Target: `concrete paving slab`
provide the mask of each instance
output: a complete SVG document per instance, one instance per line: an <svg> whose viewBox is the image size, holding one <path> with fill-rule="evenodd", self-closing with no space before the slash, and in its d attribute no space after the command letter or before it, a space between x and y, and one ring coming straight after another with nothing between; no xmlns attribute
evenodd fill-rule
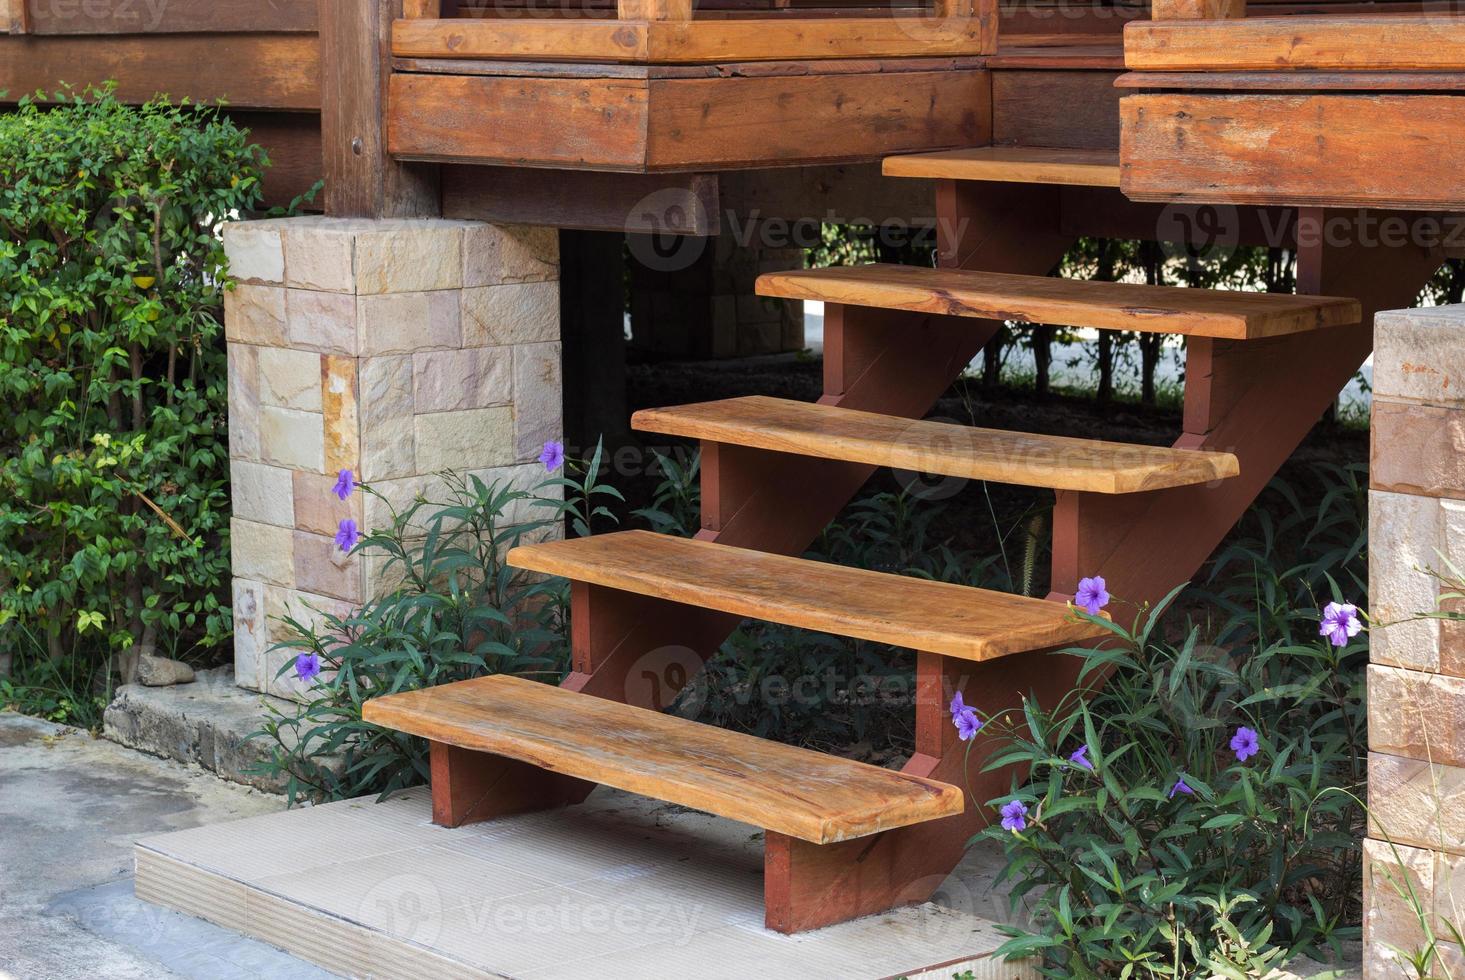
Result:
<svg viewBox="0 0 1465 980"><path fill-rule="evenodd" d="M142 836L284 810L284 799L223 781L198 769L147 756L74 729L11 713L0 713L0 977L42 980L243 976L321 978L320 970L264 944L188 917L147 906L132 897L133 843ZM243 973L221 973L221 962Z"/></svg>

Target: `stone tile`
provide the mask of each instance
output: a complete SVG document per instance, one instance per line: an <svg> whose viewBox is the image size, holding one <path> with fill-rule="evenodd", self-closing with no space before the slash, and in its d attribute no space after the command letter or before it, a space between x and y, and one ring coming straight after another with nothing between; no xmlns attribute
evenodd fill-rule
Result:
<svg viewBox="0 0 1465 980"><path fill-rule="evenodd" d="M420 352L413 357L414 403L416 412L426 413L478 408L507 404L512 401L512 349L507 347L479 347L445 351Z"/></svg>
<svg viewBox="0 0 1465 980"><path fill-rule="evenodd" d="M514 348L514 459L521 462L536 458L546 441L561 439L563 430L563 402L560 343L520 345Z"/></svg>
<svg viewBox="0 0 1465 980"><path fill-rule="evenodd" d="M446 290L431 292L401 293L358 297L358 319L360 334L360 353L365 356L411 353L424 350L455 348L462 346L463 333L460 310L460 290Z"/></svg>
<svg viewBox="0 0 1465 980"><path fill-rule="evenodd" d="M1419 909L1428 917L1434 908L1434 855L1429 851L1401 846L1393 847L1378 840L1364 840L1364 944L1367 960L1364 975L1380 977L1400 976L1398 961L1388 948L1413 952L1419 950L1427 940L1425 930L1420 920ZM1419 908L1414 908L1406 896L1412 890Z"/></svg>
<svg viewBox="0 0 1465 980"><path fill-rule="evenodd" d="M296 409L305 412L320 412L322 408L321 387L321 356L315 352L282 348L264 347L259 352L261 405Z"/></svg>
<svg viewBox="0 0 1465 980"><path fill-rule="evenodd" d="M1427 571L1441 564L1437 552L1441 545L1441 502L1432 497L1373 490L1369 491L1369 525L1374 546L1369 550L1370 582L1369 611L1373 621L1370 630L1370 656L1373 663L1391 664L1418 670L1438 670L1440 663L1440 621L1417 618L1436 609L1439 583Z"/></svg>
<svg viewBox="0 0 1465 980"><path fill-rule="evenodd" d="M393 561L389 556L374 551L362 554L363 566L363 588L368 598L379 598L393 592L402 586L406 579L406 569L400 561Z"/></svg>
<svg viewBox="0 0 1465 980"><path fill-rule="evenodd" d="M425 534L432 518L444 506L452 503L449 484L441 473L431 473L400 479L378 481L372 485L377 495L365 497L365 527L384 528L390 525L392 511L403 512L420 496L431 504L421 510L411 526L414 533ZM563 491L559 486L538 490L546 475L543 466L535 462L462 471L458 474L471 490L472 479L476 477L489 487L510 487L527 492L537 492L544 497L562 497ZM548 519L553 515L544 507L537 505L531 499L521 499L509 505L503 515L502 526L525 524ZM445 529L454 526L444 523Z"/></svg>
<svg viewBox="0 0 1465 980"><path fill-rule="evenodd" d="M229 274L242 283L250 282L279 284L284 282L284 253L280 227L271 223L246 222L226 222L222 234L225 253L229 264Z"/></svg>
<svg viewBox="0 0 1465 980"><path fill-rule="evenodd" d="M304 627L323 633L330 632L329 615L343 620L355 614L356 606L347 601L288 588L266 585L265 589L267 633L272 645L298 638L299 634L285 620L292 619ZM273 678L273 670L269 676Z"/></svg>
<svg viewBox="0 0 1465 980"><path fill-rule="evenodd" d="M289 286L324 292L351 293L355 292L354 253L355 227L347 222L344 227L317 223L289 223L283 231L286 282Z"/></svg>
<svg viewBox="0 0 1465 980"><path fill-rule="evenodd" d="M412 417L380 421L363 427L362 444L362 478L376 484L383 480L418 476L418 463L416 453L416 424Z"/></svg>
<svg viewBox="0 0 1465 980"><path fill-rule="evenodd" d="M1434 887L1435 899L1434 910L1436 935L1443 938L1452 936L1451 925L1465 933L1465 856L1450 854L1438 854L1436 858Z"/></svg>
<svg viewBox="0 0 1465 980"><path fill-rule="evenodd" d="M227 346L228 430L230 458L257 460L261 457L260 439L258 347L230 342Z"/></svg>
<svg viewBox="0 0 1465 980"><path fill-rule="evenodd" d="M452 412L419 414L414 417L414 437L416 464L418 473L431 473L443 470L475 469L514 463L514 412L508 406Z"/></svg>
<svg viewBox="0 0 1465 980"><path fill-rule="evenodd" d="M261 456L264 461L291 468L320 473L324 473L324 423L322 414L277 407L265 406L260 409L260 430Z"/></svg>
<svg viewBox="0 0 1465 980"><path fill-rule="evenodd" d="M360 470L361 434L358 416L357 381L357 360L353 357L328 355L321 358L319 385L323 404L323 412L325 468L327 473L338 473L343 469Z"/></svg>
<svg viewBox="0 0 1465 980"><path fill-rule="evenodd" d="M1368 795L1371 823L1370 835L1408 845L1465 854L1465 768L1429 764L1422 761L1370 752L1368 763Z"/></svg>
<svg viewBox="0 0 1465 980"><path fill-rule="evenodd" d="M465 228L462 248L464 265L462 285L468 287L557 279L560 273L557 229L549 227L478 224Z"/></svg>
<svg viewBox="0 0 1465 980"><path fill-rule="evenodd" d="M526 283L479 287L462 290L463 337L465 346L484 346L558 341L560 337L559 316L559 282L530 282Z"/></svg>
<svg viewBox="0 0 1465 980"><path fill-rule="evenodd" d="M232 584L233 588L232 618L233 622L235 679L239 686L256 691L262 689L261 662L269 643L266 628L263 583L235 577Z"/></svg>
<svg viewBox="0 0 1465 980"><path fill-rule="evenodd" d="M1370 750L1385 754L1451 766L1465 768L1465 679L1371 664L1368 669L1368 733Z"/></svg>
<svg viewBox="0 0 1465 980"><path fill-rule="evenodd" d="M289 528L240 519L236 517L230 522L230 546L232 571L235 577L288 588L294 586L293 531Z"/></svg>
<svg viewBox="0 0 1465 980"><path fill-rule="evenodd" d="M293 472L293 526L298 529L333 536L337 531L341 521L349 518L357 521L359 527L363 527L363 493L359 490L344 502L331 491L336 479L336 474L324 474Z"/></svg>
<svg viewBox="0 0 1465 980"><path fill-rule="evenodd" d="M1373 391L1376 398L1409 400L1436 405L1457 405L1465 402L1465 305L1386 311L1376 314L1374 333L1375 341Z"/></svg>
<svg viewBox="0 0 1465 980"><path fill-rule="evenodd" d="M428 221L402 221L383 226L376 230L358 232L355 239L356 292L361 295L459 289L462 284L462 246L463 224L454 222Z"/></svg>
<svg viewBox="0 0 1465 980"><path fill-rule="evenodd" d="M287 326L284 288L275 286L239 284L224 293L224 321L225 333L227 341L283 348L287 343Z"/></svg>
<svg viewBox="0 0 1465 980"><path fill-rule="evenodd" d="M355 355L357 351L357 301L353 295L289 288L286 292L286 308L289 342L292 347L340 355Z"/></svg>
<svg viewBox="0 0 1465 980"><path fill-rule="evenodd" d="M246 520L286 527L294 527L293 479L290 470L234 458L230 463L231 483L230 495L233 516Z"/></svg>
<svg viewBox="0 0 1465 980"><path fill-rule="evenodd" d="M1371 420L1371 487L1399 492L1465 498L1465 410L1390 401L1374 398Z"/></svg>
<svg viewBox="0 0 1465 980"><path fill-rule="evenodd" d="M362 600L362 563L360 558L341 551L332 536L296 530L294 534L294 569L295 585L299 590L357 603Z"/></svg>
<svg viewBox="0 0 1465 980"><path fill-rule="evenodd" d="M363 358L360 363L359 384L359 410L362 437L361 470L364 479L373 481L417 475L414 446L413 356L409 355Z"/></svg>

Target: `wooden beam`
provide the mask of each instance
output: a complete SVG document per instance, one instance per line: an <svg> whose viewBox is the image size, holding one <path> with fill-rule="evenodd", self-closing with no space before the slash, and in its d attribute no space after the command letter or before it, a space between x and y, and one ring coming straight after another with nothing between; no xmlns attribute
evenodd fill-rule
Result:
<svg viewBox="0 0 1465 980"><path fill-rule="evenodd" d="M250 34L214 35L155 34L132 36L93 35L68 37L0 36L0 91L8 91L10 99L39 91L54 93L65 83L77 88L116 79L118 98L125 102L144 102L159 94L201 102L225 101L232 106L251 109L318 110L321 106L319 49L315 36L303 34Z"/></svg>
<svg viewBox="0 0 1465 980"><path fill-rule="evenodd" d="M172 33L314 33L317 29L317 0L273 0L264 4L258 0L109 0L105 2L82 0L29 0L30 32L40 35L124 35ZM13 7L23 7L27 0L9 0Z"/></svg>
<svg viewBox="0 0 1465 980"><path fill-rule="evenodd" d="M686 21L692 18L693 0L617 0L616 6L618 19L630 21Z"/></svg>
<svg viewBox="0 0 1465 980"><path fill-rule="evenodd" d="M390 152L401 159L627 171L690 171L880 158L891 153L980 144L988 134L985 72L975 70L891 72L877 71L759 77L645 79L392 75L388 108ZM529 128L518 123L532 116L539 124Z"/></svg>
<svg viewBox="0 0 1465 980"><path fill-rule="evenodd" d="M402 0L325 0L321 11L322 127L327 212L333 215L372 217L434 216L440 212L435 168L407 167L388 157L384 132L386 89L392 74L388 64L390 26L401 11Z"/></svg>
<svg viewBox="0 0 1465 980"><path fill-rule="evenodd" d="M0 0L0 33L24 34L29 32L29 17L27 0Z"/></svg>
<svg viewBox="0 0 1465 980"><path fill-rule="evenodd" d="M264 206L268 207L288 205L292 200L310 189L322 176L320 117L311 113L258 112L230 109L229 114L236 124L249 130L249 140L264 147L271 163L263 175ZM320 210L323 201L318 197L312 207Z"/></svg>
<svg viewBox="0 0 1465 980"><path fill-rule="evenodd" d="M1246 0L1152 0L1151 13L1153 21L1240 19L1246 17Z"/></svg>
<svg viewBox="0 0 1465 980"><path fill-rule="evenodd" d="M549 60L665 64L873 58L975 56L996 50L990 26L995 18L955 18L947 21L905 15L888 17L672 20L554 20L514 19L402 20L393 26L392 52L396 57L430 59Z"/></svg>
<svg viewBox="0 0 1465 980"><path fill-rule="evenodd" d="M1359 16L1300 16L1247 18L1238 23L1220 24L1190 21L1136 22L1125 30L1126 65L1134 70L1257 71L1300 70L1452 71L1465 69L1465 17L1414 13Z"/></svg>
<svg viewBox="0 0 1465 980"><path fill-rule="evenodd" d="M1465 99L1441 95L1226 95L1146 94L1123 98L1122 191L1133 200L1148 200L1458 209L1465 205L1465 146L1455 135L1465 129Z"/></svg>
<svg viewBox="0 0 1465 980"><path fill-rule="evenodd" d="M637 174L500 167L443 166L442 171L442 209L444 217L514 224L544 225L590 231L676 234L706 236L719 233L719 188L717 176L708 174Z"/></svg>
<svg viewBox="0 0 1465 980"><path fill-rule="evenodd" d="M1100 149L1117 149L1119 141L1118 93L1112 83L1119 73L1106 71L1036 70L1001 70L992 72L993 143L1019 146Z"/></svg>

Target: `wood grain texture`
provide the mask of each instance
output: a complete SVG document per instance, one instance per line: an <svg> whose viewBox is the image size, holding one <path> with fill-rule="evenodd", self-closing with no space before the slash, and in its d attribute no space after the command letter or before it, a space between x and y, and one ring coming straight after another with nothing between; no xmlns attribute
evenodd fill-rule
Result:
<svg viewBox="0 0 1465 980"><path fill-rule="evenodd" d="M1239 472L1235 457L1225 453L1202 453L1176 449L990 429L917 420L763 396L752 396L673 407L641 410L631 418L636 430L775 451L1003 483L1113 494L1199 484L1234 476Z"/></svg>
<svg viewBox="0 0 1465 980"><path fill-rule="evenodd" d="M984 73L972 70L890 73L879 71L758 77L650 79L392 75L388 108L388 144L393 154L404 159L639 172L663 170L686 171L874 159L889 153L982 143L989 133ZM536 119L535 127L521 125L526 117Z"/></svg>
<svg viewBox="0 0 1465 980"><path fill-rule="evenodd" d="M1465 18L1455 14L1426 15L1413 13L1357 16L1322 16L1254 17L1232 22L1202 21L1137 21L1125 29L1125 62L1134 70L1186 70L1219 71L1295 69L1320 70L1457 70L1465 68Z"/></svg>
<svg viewBox="0 0 1465 980"><path fill-rule="evenodd" d="M29 11L26 0L0 0L0 33L23 34L29 31Z"/></svg>
<svg viewBox="0 0 1465 980"><path fill-rule="evenodd" d="M1255 339L1359 322L1359 304L1348 298L1207 290L879 264L766 274L757 280L758 295L1013 321L1237 339Z"/></svg>
<svg viewBox="0 0 1465 980"><path fill-rule="evenodd" d="M1123 99L1122 189L1131 199L1148 200L1460 209L1465 201L1465 99L1442 95L1296 95L1142 94Z"/></svg>
<svg viewBox="0 0 1465 980"><path fill-rule="evenodd" d="M496 675L372 699L362 711L369 722L468 750L491 753L563 774L700 810L818 844L833 843L964 812L963 792L954 786L737 733L507 675Z"/></svg>
<svg viewBox="0 0 1465 980"><path fill-rule="evenodd" d="M40 35L125 35L167 33L250 33L255 32L314 33L317 29L317 0L166 0L74 0L29 0L30 32ZM8 0L17 7L28 0Z"/></svg>
<svg viewBox="0 0 1465 980"><path fill-rule="evenodd" d="M1244 18L1246 14L1246 0L1152 0L1151 10L1153 21L1196 20L1216 20Z"/></svg>
<svg viewBox="0 0 1465 980"><path fill-rule="evenodd" d="M1283 91L1297 93L1325 91L1352 91L1371 92L1394 91L1438 92L1465 90L1465 72L1309 71L1254 71L1232 72L1176 71L1159 72L1138 71L1122 74L1114 83L1117 88L1217 91Z"/></svg>
<svg viewBox="0 0 1465 980"><path fill-rule="evenodd" d="M943 19L907 14L898 16L858 17L692 20L682 17L602 19L536 19L400 20L394 25L392 51L396 57L473 59L568 60L677 64L829 59L955 56L988 54L994 50L990 19L961 17Z"/></svg>
<svg viewBox="0 0 1465 980"><path fill-rule="evenodd" d="M1008 146L988 146L887 157L883 162L883 174L889 177L913 177L1106 187L1119 187L1120 172L1117 152L1102 150Z"/></svg>
<svg viewBox="0 0 1465 980"><path fill-rule="evenodd" d="M1030 147L1084 148L1118 150L1120 130L1118 101L1121 93L1113 88L1113 82L1120 72L1076 70L1005 70L992 72L993 143Z"/></svg>
<svg viewBox="0 0 1465 980"><path fill-rule="evenodd" d="M442 212L444 217L514 224L533 224L594 231L683 234L705 236L717 234L720 229L719 178L708 174L638 174L566 170L547 171L505 167L444 166L442 176Z"/></svg>
<svg viewBox="0 0 1465 980"><path fill-rule="evenodd" d="M143 102L163 92L177 101L185 97L197 102L227 101L231 107L296 110L320 109L320 65L317 38L304 34L241 34L231 35L155 34L134 36L0 36L0 91L8 91L11 98L39 90L53 94L64 82L77 88L116 79L118 99L130 103Z"/></svg>
<svg viewBox="0 0 1465 980"><path fill-rule="evenodd" d="M514 548L506 559L511 566L757 619L980 661L1032 650L1081 642L1106 632L1072 616L1063 604L904 576L898 576L641 531L629 531Z"/></svg>
<svg viewBox="0 0 1465 980"><path fill-rule="evenodd" d="M690 20L692 16L693 4L692 0L617 0L616 6L617 16L619 20L643 20L647 21L670 20Z"/></svg>

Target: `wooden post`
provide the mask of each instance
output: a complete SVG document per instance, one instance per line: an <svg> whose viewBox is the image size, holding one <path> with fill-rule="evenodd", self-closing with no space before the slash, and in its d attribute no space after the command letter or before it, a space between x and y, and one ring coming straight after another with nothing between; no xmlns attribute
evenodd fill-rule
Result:
<svg viewBox="0 0 1465 980"><path fill-rule="evenodd" d="M693 0L617 0L617 17L622 20L667 21L685 21L693 19Z"/></svg>
<svg viewBox="0 0 1465 980"><path fill-rule="evenodd" d="M440 214L436 165L404 164L394 161L387 152L383 125L387 83L390 76L390 35L393 22L402 11L403 0L320 0L322 141L326 212L335 217L433 217Z"/></svg>
<svg viewBox="0 0 1465 980"><path fill-rule="evenodd" d="M1152 0L1152 20L1239 19L1246 16L1245 0Z"/></svg>
<svg viewBox="0 0 1465 980"><path fill-rule="evenodd" d="M6 33L17 34L25 34L30 32L30 22L28 4L29 0L0 0L0 26Z"/></svg>
<svg viewBox="0 0 1465 980"><path fill-rule="evenodd" d="M512 759L434 741L430 743L431 786L434 823L440 826L455 827L511 814L549 809L581 801L594 784Z"/></svg>

